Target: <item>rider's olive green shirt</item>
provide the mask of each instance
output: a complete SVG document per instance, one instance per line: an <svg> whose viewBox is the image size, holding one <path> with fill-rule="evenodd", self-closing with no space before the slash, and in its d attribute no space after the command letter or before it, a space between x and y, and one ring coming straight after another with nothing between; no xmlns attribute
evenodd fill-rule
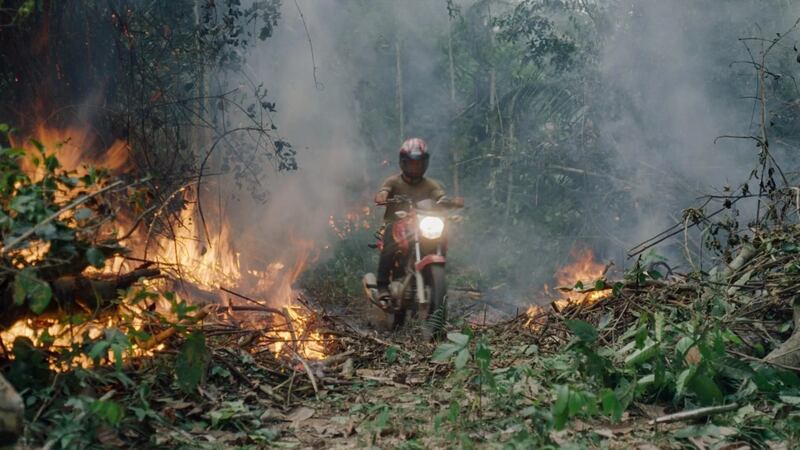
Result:
<svg viewBox="0 0 800 450"><path fill-rule="evenodd" d="M442 185L432 179L423 177L416 183L408 183L402 176L402 174L397 174L389 177L385 180L380 190L388 192L390 199L397 195L402 195L411 198L415 203L426 199L430 199L437 201L445 195ZM384 215L384 222L390 222L396 219L395 212L401 209L400 205L389 203L386 207L386 211Z"/></svg>

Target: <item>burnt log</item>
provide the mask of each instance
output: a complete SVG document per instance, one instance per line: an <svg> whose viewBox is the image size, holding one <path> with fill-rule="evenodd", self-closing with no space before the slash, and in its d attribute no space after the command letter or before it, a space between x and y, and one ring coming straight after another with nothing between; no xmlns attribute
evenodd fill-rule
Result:
<svg viewBox="0 0 800 450"><path fill-rule="evenodd" d="M153 268L143 267L118 276L96 275L98 276L74 275L63 276L49 282L53 293L53 298L47 308L38 317L56 316L63 312L81 310L91 314L101 309L118 296L118 290L128 288L141 278L153 278L160 275L160 270ZM16 305L13 300L13 286L9 285L5 290L0 308L0 329L6 329L21 319L35 315L27 305Z"/></svg>

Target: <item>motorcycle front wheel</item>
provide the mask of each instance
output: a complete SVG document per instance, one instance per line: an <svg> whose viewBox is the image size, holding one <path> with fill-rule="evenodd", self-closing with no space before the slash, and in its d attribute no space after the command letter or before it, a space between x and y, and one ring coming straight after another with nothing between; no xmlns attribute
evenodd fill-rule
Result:
<svg viewBox="0 0 800 450"><path fill-rule="evenodd" d="M429 306L428 317L424 325L423 329L427 338L431 338L442 333L444 331L446 323L446 309L447 291L445 266L440 264L432 264L425 269L423 275L425 279L425 283L429 290Z"/></svg>

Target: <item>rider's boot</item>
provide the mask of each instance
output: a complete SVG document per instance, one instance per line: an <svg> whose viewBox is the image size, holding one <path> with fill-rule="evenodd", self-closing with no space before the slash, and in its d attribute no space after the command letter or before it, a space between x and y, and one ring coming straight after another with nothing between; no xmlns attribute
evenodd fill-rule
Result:
<svg viewBox="0 0 800 450"><path fill-rule="evenodd" d="M378 285L378 303L380 304L381 308L388 311L388 310L392 309L393 303L391 294L387 285Z"/></svg>

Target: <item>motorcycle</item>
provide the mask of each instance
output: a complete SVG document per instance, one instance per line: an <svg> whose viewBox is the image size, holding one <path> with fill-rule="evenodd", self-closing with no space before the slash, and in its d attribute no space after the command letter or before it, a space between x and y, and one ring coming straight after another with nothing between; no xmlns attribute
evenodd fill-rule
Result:
<svg viewBox="0 0 800 450"><path fill-rule="evenodd" d="M389 288L391 304L381 304L375 273L366 273L363 278L363 285L368 299L373 305L378 324L389 330L394 330L403 326L414 315L423 322L423 332L426 338L431 338L436 330L443 328L446 318L447 289L445 275L447 244L447 222L453 220L459 220L460 216L451 216L449 211L463 207L463 198L449 199L443 198L437 202L430 200L415 202L404 196L395 196L385 203L399 205L391 230L397 250ZM383 232L376 233L377 243L369 246L383 251Z"/></svg>

